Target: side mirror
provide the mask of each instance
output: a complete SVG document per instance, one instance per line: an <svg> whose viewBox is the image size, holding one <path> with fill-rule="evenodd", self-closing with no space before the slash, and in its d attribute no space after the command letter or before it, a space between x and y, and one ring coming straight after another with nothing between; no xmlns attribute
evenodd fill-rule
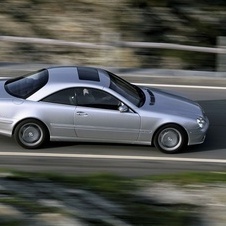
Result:
<svg viewBox="0 0 226 226"><path fill-rule="evenodd" d="M124 105L119 106L119 108L118 108L121 113L126 112L130 111L129 110L129 109L126 105L122 104Z"/></svg>

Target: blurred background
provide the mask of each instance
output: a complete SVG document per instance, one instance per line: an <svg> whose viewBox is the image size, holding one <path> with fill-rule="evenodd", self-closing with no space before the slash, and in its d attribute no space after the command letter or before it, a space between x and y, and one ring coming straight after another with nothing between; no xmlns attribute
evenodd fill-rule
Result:
<svg viewBox="0 0 226 226"><path fill-rule="evenodd" d="M226 44L225 38L226 34L226 1L222 0L182 0L84 0L3 0L0 4L0 62L23 63L39 63L73 65L99 65L107 67L130 68L152 68L198 70L209 71L224 71L224 61L226 53L218 53L216 48L225 48ZM135 43L162 43L202 47L206 47L200 51L190 51L176 48L160 48L131 45ZM212 48L210 52L205 52L207 48Z"/></svg>

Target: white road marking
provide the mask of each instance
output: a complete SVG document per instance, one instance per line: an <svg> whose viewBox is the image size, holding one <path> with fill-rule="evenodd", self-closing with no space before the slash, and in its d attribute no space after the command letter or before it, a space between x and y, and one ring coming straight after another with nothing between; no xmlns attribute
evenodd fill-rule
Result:
<svg viewBox="0 0 226 226"><path fill-rule="evenodd" d="M141 156L135 156L115 155L108 155L80 154L71 154L51 153L37 153L17 152L0 152L0 156L8 156L27 157L44 157L63 158L77 158L96 159L108 159L127 160L137 160L156 161L168 161L187 162L194 162L213 163L226 163L226 159L211 159L193 158L165 157L161 157Z"/></svg>
<svg viewBox="0 0 226 226"><path fill-rule="evenodd" d="M226 87L212 86L202 86L186 85L177 85L171 84L173 85L169 84L155 84L139 83L134 83L135 85L144 86L160 87L178 88L185 88L200 89L211 89L226 90Z"/></svg>

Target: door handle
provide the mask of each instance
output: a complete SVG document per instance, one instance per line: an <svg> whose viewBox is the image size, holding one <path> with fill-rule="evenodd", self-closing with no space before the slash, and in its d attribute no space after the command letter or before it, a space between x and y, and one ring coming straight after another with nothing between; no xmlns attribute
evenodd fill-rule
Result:
<svg viewBox="0 0 226 226"><path fill-rule="evenodd" d="M88 116L88 114L84 112L80 111L76 112L76 115L81 116Z"/></svg>

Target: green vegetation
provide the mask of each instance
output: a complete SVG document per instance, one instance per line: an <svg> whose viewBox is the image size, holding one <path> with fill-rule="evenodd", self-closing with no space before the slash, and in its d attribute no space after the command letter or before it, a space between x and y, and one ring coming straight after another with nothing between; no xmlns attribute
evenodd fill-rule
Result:
<svg viewBox="0 0 226 226"><path fill-rule="evenodd" d="M146 177L145 179L149 181L149 180L155 182L159 182L163 181L168 182L180 184L182 185L187 184L201 184L222 183L226 183L226 172L186 172L188 173L175 174L165 175L161 175Z"/></svg>
<svg viewBox="0 0 226 226"><path fill-rule="evenodd" d="M61 174L45 173L39 173L17 172L13 172L13 174L6 177L12 180L22 181L45 180L53 182L56 182L76 187L82 186L82 188L90 188L96 190L102 190L106 192L118 192L130 190L130 191L138 189L137 185L136 187L137 181L142 181L159 182L163 181L181 184L191 184L214 183L226 183L226 172L190 172L170 174L156 175L152 175L144 177L136 178L131 178L125 177L109 174L99 173L101 174L95 174L84 176L69 176Z"/></svg>

